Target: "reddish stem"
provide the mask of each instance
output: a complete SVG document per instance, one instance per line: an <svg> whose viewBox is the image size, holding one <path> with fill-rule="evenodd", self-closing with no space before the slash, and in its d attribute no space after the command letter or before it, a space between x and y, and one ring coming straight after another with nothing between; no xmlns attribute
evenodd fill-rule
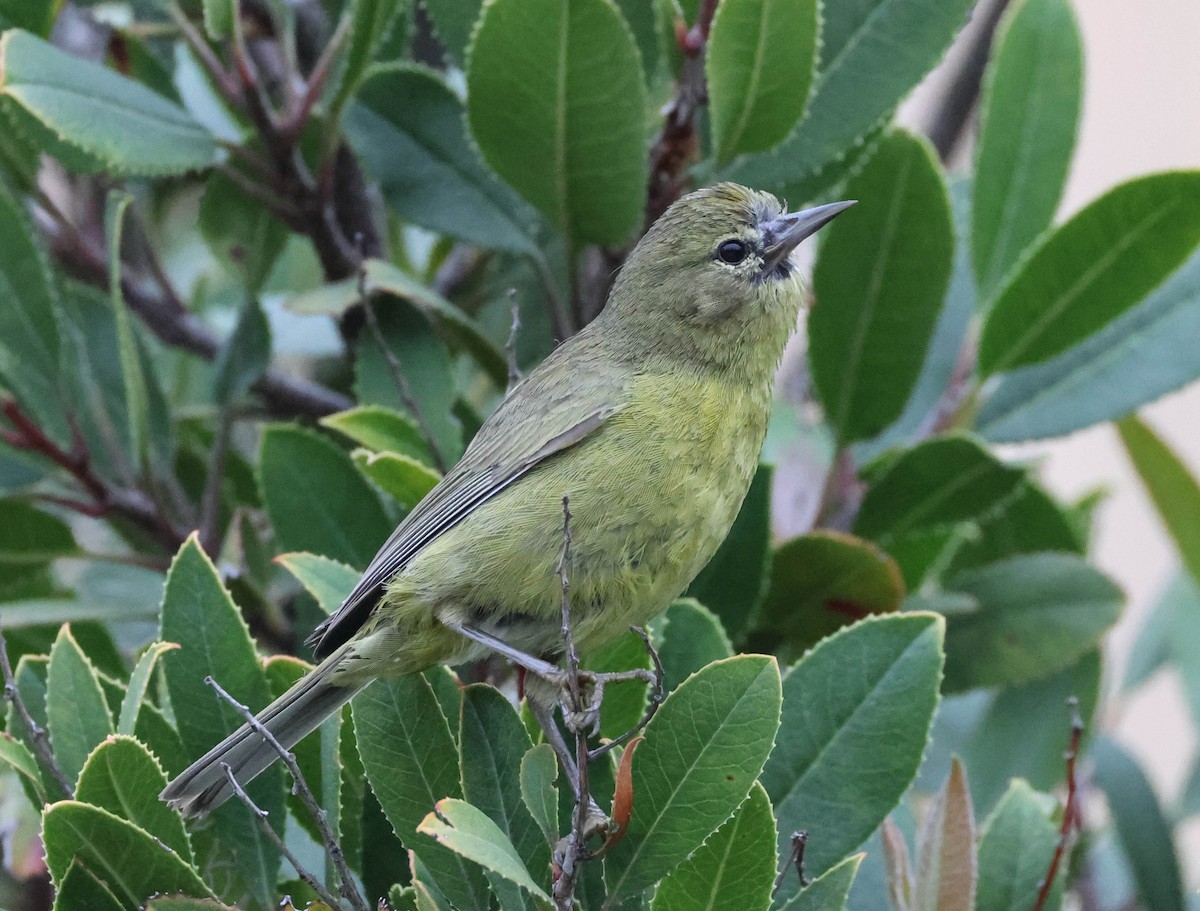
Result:
<svg viewBox="0 0 1200 911"><path fill-rule="evenodd" d="M1078 788L1076 772L1076 765L1084 726L1079 710L1079 700L1073 696L1067 700L1072 714L1070 740L1064 757L1066 764L1067 795L1057 844L1045 877L1042 882L1036 901L1031 911L1043 911L1073 831L1077 831L1081 826L1080 813L1078 803Z"/></svg>

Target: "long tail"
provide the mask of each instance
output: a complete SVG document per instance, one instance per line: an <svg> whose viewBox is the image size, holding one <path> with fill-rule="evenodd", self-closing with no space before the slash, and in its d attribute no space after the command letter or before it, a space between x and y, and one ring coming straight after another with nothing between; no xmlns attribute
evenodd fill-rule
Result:
<svg viewBox="0 0 1200 911"><path fill-rule="evenodd" d="M204 816L234 795L234 790L223 767L227 764L237 781L244 786L279 758L276 749L247 724L242 726L189 767L162 791L159 797L188 816ZM340 662L340 655L335 653L265 709L257 718L285 749L290 749L343 705L366 685L338 685L328 681Z"/></svg>

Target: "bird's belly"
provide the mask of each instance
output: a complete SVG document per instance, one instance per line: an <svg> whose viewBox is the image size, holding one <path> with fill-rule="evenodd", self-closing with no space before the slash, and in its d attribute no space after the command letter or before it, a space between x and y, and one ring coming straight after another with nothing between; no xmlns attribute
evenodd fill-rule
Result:
<svg viewBox="0 0 1200 911"><path fill-rule="evenodd" d="M566 566L575 636L582 649L595 647L660 613L705 565L729 530L753 476L766 423L765 404L757 409L699 389L682 402L677 395L663 401L651 397L616 418L597 435L539 467L519 483L477 508L462 522L426 547L390 586L387 600L397 606L394 618L402 628L414 622L420 627L439 615L475 625L527 652L550 655L560 650L561 584L557 570L564 540L563 497L570 511L571 556Z"/></svg>

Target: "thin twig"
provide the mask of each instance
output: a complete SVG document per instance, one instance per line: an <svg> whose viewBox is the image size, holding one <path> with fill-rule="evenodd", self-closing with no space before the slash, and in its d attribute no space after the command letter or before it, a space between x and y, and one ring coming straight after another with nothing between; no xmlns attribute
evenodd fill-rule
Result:
<svg viewBox="0 0 1200 911"><path fill-rule="evenodd" d="M665 698L665 690L664 683L665 673L661 658L644 626L629 628L641 638L651 659L653 669L649 673L638 669L629 673L629 679L644 679L643 674L653 674L649 681L651 688L646 709L642 717L635 726L614 739L590 751L589 760L593 761L613 749L626 743L642 732L654 717ZM611 681L613 675L608 675Z"/></svg>
<svg viewBox="0 0 1200 911"><path fill-rule="evenodd" d="M517 346L518 334L521 327L519 304L514 301L511 310L512 319L510 332L505 345L508 369L506 391L506 395L512 391L522 378L517 361ZM509 291L511 296L515 291Z"/></svg>
<svg viewBox="0 0 1200 911"><path fill-rule="evenodd" d="M264 810L257 805L237 780L229 764L222 761L219 765L224 771L236 795L255 817L261 829L292 866L297 874L318 896L326 904L331 908L337 908L340 902L298 859L270 824L268 811ZM365 903L361 908L366 909Z"/></svg>
<svg viewBox="0 0 1200 911"><path fill-rule="evenodd" d="M376 314L367 285L365 259L359 266L357 281L358 303L364 313L369 329L376 344L385 361L402 401L418 425L434 459L436 467L444 474L448 467L437 440L412 389L399 358L387 343Z"/></svg>
<svg viewBox="0 0 1200 911"><path fill-rule="evenodd" d="M193 52L225 101L237 107L239 100L239 88L234 78L225 68L208 43L175 2L167 6L168 14L179 31L189 49Z"/></svg>
<svg viewBox="0 0 1200 911"><path fill-rule="evenodd" d="M788 858L779 871L773 885L772 897L777 895L787 875L792 869L796 870L801 888L806 887L809 883L804 872L804 855L809 833L805 831L795 831L791 837L791 846Z"/></svg>
<svg viewBox="0 0 1200 911"><path fill-rule="evenodd" d="M207 676L204 682L212 687L221 698L238 711L250 728L260 735L275 751L293 777L292 793L298 796L313 818L326 851L338 874L340 892L356 911L369 911L366 901L358 890L342 850L333 831L329 825L326 812L320 805L305 779L294 754L284 746L255 716L247 707L236 700L211 677ZM338 901L325 899L331 906L336 907ZM234 782L234 788L240 792L240 787Z"/></svg>
<svg viewBox="0 0 1200 911"><path fill-rule="evenodd" d="M1078 803L1078 786L1076 772L1076 765L1084 728L1077 697L1072 696L1066 701L1071 713L1071 730L1067 749L1064 755L1066 768L1067 796L1063 811L1058 840L1046 874L1041 883L1036 901L1031 911L1043 911L1053 885L1058 869L1065 854L1072 832L1081 829L1080 809Z"/></svg>
<svg viewBox="0 0 1200 911"><path fill-rule="evenodd" d="M286 138L293 142L297 141L307 122L315 105L322 95L333 67L350 33L353 20L352 16L345 14L342 18L336 30L319 57L309 76L303 93L295 109L289 113L280 130Z"/></svg>
<svg viewBox="0 0 1200 911"><path fill-rule="evenodd" d="M65 796L69 799L74 797L74 788L54 758L47 739L47 732L32 717L19 692L8 655L7 644L1 627L0 629L0 670L3 674L5 699L11 703L29 733L33 749L61 788Z"/></svg>

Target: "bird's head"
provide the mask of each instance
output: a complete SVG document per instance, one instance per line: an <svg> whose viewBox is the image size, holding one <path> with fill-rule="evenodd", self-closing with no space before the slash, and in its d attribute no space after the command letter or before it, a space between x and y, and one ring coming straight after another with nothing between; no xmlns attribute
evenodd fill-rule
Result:
<svg viewBox="0 0 1200 911"><path fill-rule="evenodd" d="M747 358L777 362L787 338L796 325L803 291L791 254L800 243L853 203L841 202L789 213L773 195L726 182L688 194L676 202L657 220L628 257L606 307L609 317L665 354L719 366Z"/></svg>

